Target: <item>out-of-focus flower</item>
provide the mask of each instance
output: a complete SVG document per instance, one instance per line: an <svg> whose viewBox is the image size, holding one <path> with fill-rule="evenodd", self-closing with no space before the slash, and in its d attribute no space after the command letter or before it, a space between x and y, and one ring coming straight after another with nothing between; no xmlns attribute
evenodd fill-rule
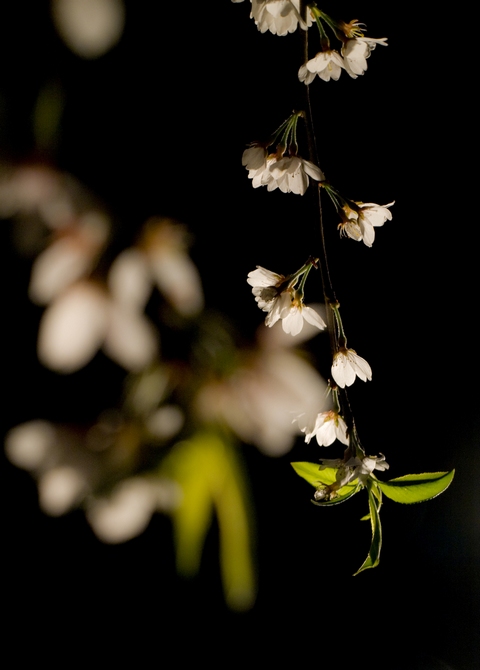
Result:
<svg viewBox="0 0 480 670"><path fill-rule="evenodd" d="M122 481L115 487L109 497L97 498L91 497L87 503L86 516L94 532L101 541L112 544L125 542L137 536L146 529L154 512L163 510L171 510L179 503L181 495L179 488L172 481L142 476L136 476Z"/></svg>
<svg viewBox="0 0 480 670"><path fill-rule="evenodd" d="M61 293L65 288L86 275L92 270L100 252L106 242L109 230L109 221L102 212L93 210L78 217L74 226L62 231L58 236L35 260L32 269L29 288L30 299L38 304L46 305Z"/></svg>
<svg viewBox="0 0 480 670"><path fill-rule="evenodd" d="M15 466L31 471L35 471L45 463L51 452L52 447L56 440L56 432L52 424L46 421L36 420L21 424L11 429L7 435L5 441L5 451L8 458Z"/></svg>
<svg viewBox="0 0 480 670"><path fill-rule="evenodd" d="M6 455L13 464L28 470L37 481L40 507L47 515L60 516L81 505L87 505L87 516L99 538L106 542L121 542L143 531L153 512L171 509L178 501L179 493L175 484L154 474L148 476L124 477L136 467L136 451L141 447L139 424L123 421L120 413L105 413L89 430L57 426L45 421L31 421L17 426L10 430L6 437ZM150 434L163 440L172 437L180 427L180 418L174 407L163 406L156 411L164 413L156 415ZM111 486L115 479L119 479L110 496L99 496L97 492ZM154 417L155 411L146 421Z"/></svg>
<svg viewBox="0 0 480 670"><path fill-rule="evenodd" d="M91 281L81 281L71 286L58 297L46 310L41 320L38 339L38 355L41 362L48 367L58 372L70 373L80 369L90 361L100 347L104 348L106 354L129 371L137 371L148 365L158 353L158 335L152 325L143 314L123 303L120 296L110 296L105 289Z"/></svg>
<svg viewBox="0 0 480 670"><path fill-rule="evenodd" d="M330 446L337 439L346 445L350 444L347 435L347 427L343 418L333 409L328 411L320 412L316 417L314 423L308 420L308 416L304 414L296 419L301 432L305 433L305 442L310 443L312 437L316 437L319 446Z"/></svg>
<svg viewBox="0 0 480 670"><path fill-rule="evenodd" d="M356 37L346 41L342 48L342 55L344 59L344 68L352 78L357 78L358 75L362 75L367 70L367 64L366 60L377 45L387 46L386 42L387 38L374 39L363 37Z"/></svg>
<svg viewBox="0 0 480 670"><path fill-rule="evenodd" d="M60 516L72 510L81 502L88 490L88 482L82 471L78 468L67 465L59 465L41 474L38 481L39 504L43 511L51 516Z"/></svg>
<svg viewBox="0 0 480 670"><path fill-rule="evenodd" d="M252 0L252 5L251 16L254 20L259 30L263 33L269 31L280 36L295 32L299 24L302 29L307 29L312 23L312 18L307 8L306 22L303 20L300 13L300 0Z"/></svg>
<svg viewBox="0 0 480 670"><path fill-rule="evenodd" d="M338 80L340 76L342 68L346 68L341 55L335 50L327 50L318 53L313 59L311 59L301 66L298 73L299 79L306 84L310 84L317 74L323 81Z"/></svg>
<svg viewBox="0 0 480 670"><path fill-rule="evenodd" d="M352 385L357 376L364 381L372 379L372 371L370 366L366 360L357 355L353 349L342 348L335 353L331 370L332 376L335 381L341 388Z"/></svg>
<svg viewBox="0 0 480 670"><path fill-rule="evenodd" d="M122 0L52 0L52 14L55 25L61 37L69 48L76 54L86 59L98 58L110 50L119 40L123 32L125 20L125 9Z"/></svg>
<svg viewBox="0 0 480 670"><path fill-rule="evenodd" d="M185 317L194 317L203 309L204 303L203 292L199 272L187 252L187 234L184 226L175 223L168 219L162 218L148 220L140 245L141 249L148 259L148 268L152 280L178 313Z"/></svg>
<svg viewBox="0 0 480 670"><path fill-rule="evenodd" d="M271 456L279 456L289 451L299 433L298 427L292 423L293 416L303 413L312 414L324 405L326 396L326 384L311 365L300 357L296 352L279 346L271 350L269 344L270 337L263 337L263 347L251 354L227 377L222 380L210 381L203 385L197 396L195 405L198 413L203 420L224 422L245 442L256 445L261 451Z"/></svg>
<svg viewBox="0 0 480 670"><path fill-rule="evenodd" d="M278 188L283 192L290 192L303 195L309 184L309 178L319 181L324 181L324 176L321 170L314 164L296 155L290 156L284 156L280 154L269 154L261 147L251 147L243 153L242 163L249 171L248 176L252 181L253 187L266 186L268 191L272 191Z"/></svg>

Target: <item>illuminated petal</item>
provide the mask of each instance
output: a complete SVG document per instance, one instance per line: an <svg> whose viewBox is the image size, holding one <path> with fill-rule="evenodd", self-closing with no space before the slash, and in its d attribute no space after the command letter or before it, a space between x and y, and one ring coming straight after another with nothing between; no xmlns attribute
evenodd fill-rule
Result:
<svg viewBox="0 0 480 670"><path fill-rule="evenodd" d="M52 13L55 25L60 35L70 49L79 56L89 59L101 56L114 46L119 40L123 31L125 20L125 10L122 0L52 0Z"/></svg>
<svg viewBox="0 0 480 670"><path fill-rule="evenodd" d="M105 339L104 348L106 354L126 369L130 371L139 371L149 365L154 359L158 352L158 340L157 331L144 315L122 305L113 303L110 308L110 316Z"/></svg>
<svg viewBox="0 0 480 670"><path fill-rule="evenodd" d="M69 373L76 371L88 363L100 347L105 336L109 317L109 304L106 294L93 283L83 282L74 285L49 306L43 316L40 324L38 340L38 355L42 364L58 372Z"/></svg>

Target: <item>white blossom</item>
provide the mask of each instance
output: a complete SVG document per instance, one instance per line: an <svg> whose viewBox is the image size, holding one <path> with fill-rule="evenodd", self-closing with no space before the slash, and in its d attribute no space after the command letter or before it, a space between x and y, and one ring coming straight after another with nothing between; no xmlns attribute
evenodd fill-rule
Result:
<svg viewBox="0 0 480 670"><path fill-rule="evenodd" d="M306 84L310 84L317 74L323 81L338 80L340 76L342 68L346 68L341 55L335 50L327 50L318 53L313 59L311 59L301 66L298 73L299 79Z"/></svg>
<svg viewBox="0 0 480 670"><path fill-rule="evenodd" d="M195 400L195 407L203 421L223 421L244 441L257 446L262 452L271 456L280 456L290 450L299 432L298 425L291 420L302 412L312 416L325 404L326 384L315 369L291 347L279 345L272 347L270 343L272 331L265 329L264 345L242 359L240 365L225 380L205 381Z"/></svg>
<svg viewBox="0 0 480 670"><path fill-rule="evenodd" d="M313 426L305 419L306 415L296 418L300 429L305 435L305 442L310 443L312 437L316 437L319 446L329 446L337 439L347 446L350 443L347 435L347 427L343 418L335 410L330 410L321 412L317 415Z"/></svg>
<svg viewBox="0 0 480 670"><path fill-rule="evenodd" d="M248 176L252 181L253 187L266 186L268 191L272 191L278 188L283 192L290 192L303 195L309 184L309 178L319 181L324 181L324 176L320 168L311 162L296 156L283 156L276 154L267 154L263 147L251 147L243 152L242 163L249 171Z"/></svg>
<svg viewBox="0 0 480 670"><path fill-rule="evenodd" d="M356 352L352 349L343 348L335 353L331 370L332 376L335 381L341 388L352 385L356 376L364 381L372 379L372 371L370 366L366 360L356 354Z"/></svg>
<svg viewBox="0 0 480 670"><path fill-rule="evenodd" d="M109 497L97 498L92 497L88 501L86 515L89 522L97 537L102 541L109 544L115 544L125 542L142 533L148 525L154 512L158 510L167 510L172 509L179 503L181 495L177 487L173 482L156 478L149 478L142 476L136 476L124 480L115 486Z"/></svg>
<svg viewBox="0 0 480 670"><path fill-rule="evenodd" d="M352 78L357 78L358 75L362 75L367 70L367 64L366 60L377 45L387 46L386 42L387 38L374 39L363 37L356 37L346 41L342 48L342 55L344 59L344 68Z"/></svg>
<svg viewBox="0 0 480 670"><path fill-rule="evenodd" d="M340 211L343 221L339 224L340 234L347 236L356 241L363 241L366 246L372 247L375 237L375 227L383 226L386 220L392 220L392 213L387 209L394 204L394 200L386 205L382 206L375 203L370 203L354 202L355 208L345 204Z"/></svg>
<svg viewBox="0 0 480 670"><path fill-rule="evenodd" d="M365 484L368 478L374 470L384 471L389 469L389 464L386 462L384 454L380 454L380 456L366 456L362 459L355 457L350 459L345 463L345 467L355 468L351 477L350 480L351 481L357 478L363 484Z"/></svg>
<svg viewBox="0 0 480 670"><path fill-rule="evenodd" d="M80 369L90 361L101 346L107 355L128 370L138 371L151 363L158 351L158 336L152 324L143 313L114 296L110 296L104 288L91 281L82 281L74 284L64 291L44 312L40 325L38 339L38 355L41 362L46 366L58 372L71 373Z"/></svg>
<svg viewBox="0 0 480 670"><path fill-rule="evenodd" d="M316 311L309 307L304 305L302 296L292 288L281 286L286 281L284 277L259 266L256 270L249 273L247 281L252 287L252 291L260 309L268 313L264 324L271 328L278 320L282 320L282 327L285 332L294 336L300 333L304 324L304 320L321 330L325 328L326 324Z"/></svg>
<svg viewBox="0 0 480 670"><path fill-rule="evenodd" d="M312 24L312 18L310 13L307 8L306 22L303 20L300 13L300 0L252 0L251 18L253 18L259 30L263 33L269 31L280 36L284 36L297 30L298 24L304 30Z"/></svg>

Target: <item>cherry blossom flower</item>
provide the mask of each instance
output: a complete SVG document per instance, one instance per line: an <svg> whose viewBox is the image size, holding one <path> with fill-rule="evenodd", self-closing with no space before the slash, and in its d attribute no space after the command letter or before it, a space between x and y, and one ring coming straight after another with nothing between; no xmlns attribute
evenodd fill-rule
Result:
<svg viewBox="0 0 480 670"><path fill-rule="evenodd" d="M347 236L356 241L363 241L366 246L372 247L375 237L375 227L383 226L386 220L392 220L392 215L388 208L394 204L394 200L386 205L382 206L374 203L367 203L357 202L353 203L351 207L346 203L339 212L343 220L341 224L339 224L340 234Z"/></svg>
<svg viewBox="0 0 480 670"><path fill-rule="evenodd" d="M345 464L345 468L354 468L352 475L351 473L350 482L357 478L364 486L368 478L374 470L384 471L389 469L389 465L385 460L385 456L381 453L380 456L366 456L362 459L355 457L348 460Z"/></svg>
<svg viewBox="0 0 480 670"><path fill-rule="evenodd" d="M276 154L268 154L263 147L254 146L244 151L241 163L249 170L248 176L252 181L253 187L266 186L268 191L272 191L278 188L283 192L290 192L303 195L309 184L309 177L317 181L324 181L324 174L315 164L296 155L290 156L284 156Z"/></svg>
<svg viewBox="0 0 480 670"><path fill-rule="evenodd" d="M392 220L392 213L387 209L395 203L393 201L384 206L381 206L374 203L356 203L360 208L358 214L358 224L362 233L363 240L365 245L371 247L375 237L375 227L383 226L386 220Z"/></svg>
<svg viewBox="0 0 480 670"><path fill-rule="evenodd" d="M358 75L362 75L367 70L367 64L366 60L375 48L378 43L383 46L387 46L386 42L387 38L374 39L363 37L355 37L354 39L350 39L345 42L342 48L342 55L344 59L344 68L352 78L357 78Z"/></svg>
<svg viewBox="0 0 480 670"><path fill-rule="evenodd" d="M316 437L319 446L329 446L337 439L347 446L350 443L347 435L347 427L343 418L334 410L320 412L316 417L313 427L306 419L306 415L302 415L296 419L300 429L305 435L305 442L310 443L312 437Z"/></svg>
<svg viewBox="0 0 480 670"><path fill-rule="evenodd" d="M294 336L300 333L305 321L322 330L327 326L315 310L303 304L303 297L291 287L283 286L286 278L259 266L256 270L249 273L247 281L252 287L252 291L260 309L268 313L264 324L271 328L278 320L282 320L282 327L285 332Z"/></svg>
<svg viewBox="0 0 480 670"><path fill-rule="evenodd" d="M263 343L256 350L241 358L238 367L224 379L204 381L195 400L196 411L203 421L221 421L230 427L243 441L255 445L264 453L270 456L280 456L291 449L299 432L298 425L292 421L294 416L304 412L310 416L317 412L319 407L324 406L327 388L325 382L307 360L301 357L295 349L276 342L271 330L265 329Z"/></svg>
<svg viewBox="0 0 480 670"><path fill-rule="evenodd" d="M253 18L259 30L263 33L269 31L280 36L283 36L296 31L298 26L305 30L312 24L312 17L307 10L306 23L302 18L300 12L300 0L252 0L251 18Z"/></svg>
<svg viewBox="0 0 480 670"><path fill-rule="evenodd" d="M342 68L346 68L341 55L335 50L327 50L319 53L313 58L300 67L298 74L300 80L306 84L310 84L317 74L323 81L338 80L340 76Z"/></svg>
<svg viewBox="0 0 480 670"><path fill-rule="evenodd" d="M364 381L372 379L372 371L370 366L366 360L356 354L356 352L352 349L343 348L335 353L331 370L332 376L337 385L343 388L346 386L351 386L357 376Z"/></svg>
<svg viewBox="0 0 480 670"><path fill-rule="evenodd" d="M102 287L91 281L80 281L71 286L49 305L41 320L38 339L38 355L41 362L49 368L61 373L71 373L80 369L90 361L101 346L107 355L127 370L138 371L148 365L158 353L158 336L151 323L144 314L117 295L111 295Z"/></svg>

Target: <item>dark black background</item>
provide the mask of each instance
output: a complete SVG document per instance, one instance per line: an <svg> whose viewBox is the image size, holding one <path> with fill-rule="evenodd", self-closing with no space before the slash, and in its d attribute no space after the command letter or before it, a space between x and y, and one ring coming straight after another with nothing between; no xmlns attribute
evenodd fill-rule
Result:
<svg viewBox="0 0 480 670"><path fill-rule="evenodd" d="M326 203L327 240L336 290L351 345L373 366L373 383L354 385L351 394L360 433L370 453L385 452L392 477L414 471L458 469L452 487L437 500L411 508L385 503L382 560L379 568L351 578L368 551L369 530L359 519L365 512L363 496L330 511L309 504L310 489L290 470L289 461L316 457L300 441L288 457L270 460L246 445L245 458L257 510L258 600L252 612L234 615L224 607L218 573L216 529L208 538L200 576L190 583L176 578L169 521L157 516L143 536L119 547L102 546L94 537L80 511L55 520L38 512L35 483L4 461L5 613L19 654L34 653L55 659L66 644L74 655L98 645L103 655L134 649L139 667L169 659L225 662L245 656L272 664L290 653L296 665L343 668L371 657L370 667L388 670L426 668L473 669L478 631L478 394L474 385L478 372L474 318L477 307L474 241L469 230L468 168L464 163L472 127L462 81L430 32L432 16L421 8L407 18L403 3L392 2L375 9L344 2L321 7L336 17L365 21L370 37L389 37L389 48L378 47L370 57L368 72L354 81L344 73L338 82L316 82L311 86L322 168L333 183L350 198L384 204L394 199L393 220L378 230L373 248L338 238L336 215ZM299 267L318 245L309 194L302 197L252 188L239 159L249 141L266 138L303 100L304 89L295 76L302 59L299 36L260 35L249 15L249 5L224 2L153 3L126 1L126 27L121 42L103 58L87 62L72 54L54 32L47 2L19 1L1 9L0 147L5 161L32 159L31 112L40 89L49 80L63 87L66 103L57 151L48 158L86 184L112 211L119 247L130 244L140 226L151 215L172 216L188 225L196 238L192 254L200 269L209 306L223 310L248 336L261 321L244 278L258 264L285 274ZM32 417L63 421L94 417L99 408L116 403L122 376L107 360L90 367L67 379L42 369L35 359L36 330L41 312L26 299L30 262L17 256L12 246L10 223L2 226L6 291L5 430ZM311 301L322 299L320 286L311 281ZM324 341L319 337L311 350L322 360Z"/></svg>

